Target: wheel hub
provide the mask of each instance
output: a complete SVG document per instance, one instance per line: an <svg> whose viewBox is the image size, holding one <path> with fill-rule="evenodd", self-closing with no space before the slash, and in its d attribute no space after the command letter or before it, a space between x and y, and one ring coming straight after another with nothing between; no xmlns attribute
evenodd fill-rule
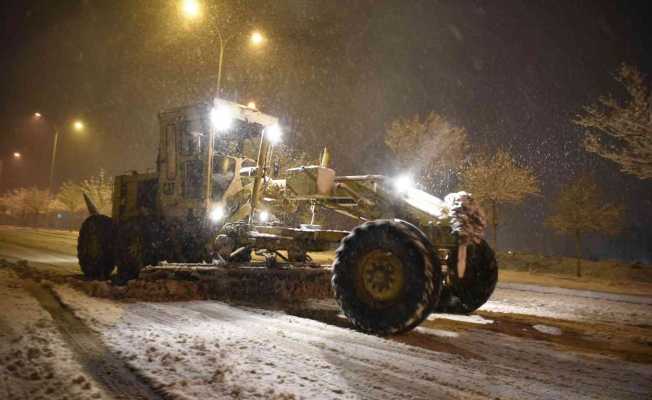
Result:
<svg viewBox="0 0 652 400"><path fill-rule="evenodd" d="M364 290L372 300L385 302L393 300L401 294L404 284L404 267L402 262L394 255L390 252L379 250L374 250L365 256L362 261L360 267L360 280L361 285Z"/></svg>

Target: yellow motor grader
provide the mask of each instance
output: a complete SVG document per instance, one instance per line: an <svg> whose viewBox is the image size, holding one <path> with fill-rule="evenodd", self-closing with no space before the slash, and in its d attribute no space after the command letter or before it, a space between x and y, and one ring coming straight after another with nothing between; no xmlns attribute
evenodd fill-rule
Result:
<svg viewBox="0 0 652 400"><path fill-rule="evenodd" d="M90 197L84 195L91 215L81 225L78 244L78 259L86 279L108 279L117 265L117 281L122 282L137 278L143 267L172 263L178 267L186 265L255 265L261 269L289 269L310 262L310 253L336 249L331 278L332 291L343 313L358 329L378 334L392 334L412 329L425 319L431 311L469 313L484 304L492 294L497 280L497 266L494 252L482 238L485 224L481 211L470 195L463 192L450 194L442 200L416 188L407 177L390 178L380 175L339 176L329 166L329 154L325 148L320 164L297 166L281 172L272 153L282 134L278 120L255 109L221 99L159 113L160 141L156 172L127 174L115 177L112 216L99 215ZM285 202L308 204L313 213L324 207L352 218L361 223L350 232L309 223L289 227L274 214ZM257 254L262 261L252 262L252 253Z"/></svg>

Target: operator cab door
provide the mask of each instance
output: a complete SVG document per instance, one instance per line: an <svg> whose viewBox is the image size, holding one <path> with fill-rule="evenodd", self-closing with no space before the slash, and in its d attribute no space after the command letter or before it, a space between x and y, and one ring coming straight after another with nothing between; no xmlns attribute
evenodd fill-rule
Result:
<svg viewBox="0 0 652 400"><path fill-rule="evenodd" d="M161 187L160 194L162 214L168 217L179 217L184 218L189 216L202 217L205 213L206 182L205 175L208 168L208 145L210 124L208 118L209 107L206 103L192 106L178 108L159 114L159 122L161 135L159 152L158 171Z"/></svg>

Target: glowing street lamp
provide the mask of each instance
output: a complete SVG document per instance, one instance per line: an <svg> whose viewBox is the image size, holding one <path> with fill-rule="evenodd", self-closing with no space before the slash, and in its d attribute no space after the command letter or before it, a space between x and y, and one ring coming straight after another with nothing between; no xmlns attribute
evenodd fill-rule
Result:
<svg viewBox="0 0 652 400"><path fill-rule="evenodd" d="M253 31L250 37L250 42L253 46L257 47L261 45L265 42L265 38L262 34L262 33L258 31Z"/></svg>
<svg viewBox="0 0 652 400"><path fill-rule="evenodd" d="M83 122L79 120L77 120L73 122L73 127L75 131L80 132L84 130L84 126L85 127Z"/></svg>
<svg viewBox="0 0 652 400"><path fill-rule="evenodd" d="M194 19L198 18L201 14L201 6L197 0L183 0L181 4L181 9L184 16L190 19Z"/></svg>
<svg viewBox="0 0 652 400"><path fill-rule="evenodd" d="M49 179L49 190L52 194L53 186L53 181L56 158L57 150L58 146L59 128L55 122L50 123L51 127L54 132L53 144L52 148L50 168ZM77 132L82 132L85 128L85 124L80 120L74 120L71 125L72 129ZM40 112L36 112L32 115L38 119L44 119L47 124L48 119L43 117L43 116ZM15 153L14 154L14 158L16 158Z"/></svg>
<svg viewBox="0 0 652 400"><path fill-rule="evenodd" d="M13 158L18 160L22 158L22 154L19 152L14 152L13 154Z"/></svg>
<svg viewBox="0 0 652 400"><path fill-rule="evenodd" d="M231 39L235 37L237 33L229 36L225 36L218 26L215 27L218 39L219 49L218 71L217 84L217 95L219 98L221 87L221 82L222 68L225 48ZM201 4L196 0L183 0L180 7L183 16L191 21L201 16ZM259 31L253 31L250 36L249 41L252 46L259 47L266 42L266 37Z"/></svg>

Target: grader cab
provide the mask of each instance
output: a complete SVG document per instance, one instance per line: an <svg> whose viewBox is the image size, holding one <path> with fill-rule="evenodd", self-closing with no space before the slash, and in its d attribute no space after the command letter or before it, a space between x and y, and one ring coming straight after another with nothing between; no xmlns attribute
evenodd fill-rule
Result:
<svg viewBox="0 0 652 400"><path fill-rule="evenodd" d="M216 98L213 102L178 108L159 113L160 142L156 173L133 173L115 177L112 217L99 215L87 197L90 214L81 227L78 246L80 266L87 279L108 279L117 264L119 282L137 278L144 266L155 266L162 262L179 264L204 262L208 265L256 265L260 268L292 268L310 261L310 253L337 249L332 266L332 290L344 314L358 329L379 334L390 334L412 329L433 311L468 313L483 305L492 294L497 280L497 265L493 251L482 238L485 224L482 213L470 195L463 192L450 194L443 201L418 189L405 178L390 178L379 175L339 176L329 166L329 155L325 148L320 165L295 166L281 174L272 161L274 148L282 134L277 119L254 109ZM331 209L361 223L351 231L336 230L307 221L297 226L287 226L273 214L283 202L308 203L313 213L322 208ZM252 263L252 252L265 261Z"/></svg>

